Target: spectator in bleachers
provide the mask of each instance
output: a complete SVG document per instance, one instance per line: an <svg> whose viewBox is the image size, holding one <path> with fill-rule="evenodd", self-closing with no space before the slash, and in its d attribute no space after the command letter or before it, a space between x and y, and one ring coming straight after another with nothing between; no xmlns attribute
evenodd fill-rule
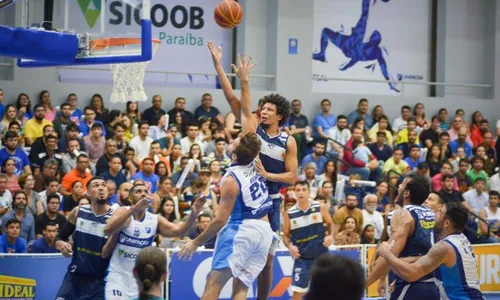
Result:
<svg viewBox="0 0 500 300"><path fill-rule="evenodd" d="M496 166L497 160L497 153L495 147L495 143L493 138L493 134L490 132L486 132L484 135L484 140L482 146L485 148L486 154L495 164Z"/></svg>
<svg viewBox="0 0 500 300"><path fill-rule="evenodd" d="M66 219L63 215L59 213L61 202L60 196L54 193L47 196L47 207L46 211L39 215L35 219L35 230L36 238L38 239L42 237L43 231L48 223L53 223L57 230L62 229L66 221Z"/></svg>
<svg viewBox="0 0 500 300"><path fill-rule="evenodd" d="M354 121L359 118L363 119L365 122L365 130L368 131L373 125L373 120L371 115L367 113L368 111L368 106L369 104L367 99L363 98L358 101L358 105L356 110L355 110L348 115L348 121L349 125L353 125Z"/></svg>
<svg viewBox="0 0 500 300"><path fill-rule="evenodd" d="M376 143L377 139L377 132L381 132L385 135L386 139L386 143L391 149L393 145L393 139L392 134L388 128L389 124L389 120L388 120L387 116L383 115L379 117L378 126L374 126L368 131L367 135L370 143Z"/></svg>
<svg viewBox="0 0 500 300"><path fill-rule="evenodd" d="M451 175L453 178L454 182L453 189L458 190L458 184L456 178L453 177L453 172L451 164L449 162L445 161L443 163L439 173L432 177L432 183L431 190L436 191L440 191L442 187L444 175Z"/></svg>
<svg viewBox="0 0 500 300"><path fill-rule="evenodd" d="M348 142L351 137L351 132L348 126L347 116L343 115L338 115L336 126L332 127L327 133L328 137L336 141L336 142L329 140L327 142L327 149L328 153L332 155L341 159L343 158L344 149L343 149L342 145L344 145Z"/></svg>
<svg viewBox="0 0 500 300"><path fill-rule="evenodd" d="M80 201L83 197L84 191L83 183L78 180L73 183L71 187L73 192L70 196L63 196L63 200L61 204L63 207L62 211L65 216L67 216L70 214L74 207L79 206Z"/></svg>
<svg viewBox="0 0 500 300"><path fill-rule="evenodd" d="M97 162L100 157L102 157L105 151L105 146L106 140L102 133L104 129L102 124L97 123L92 124L92 125L90 134L84 137L83 140L91 163L94 164Z"/></svg>
<svg viewBox="0 0 500 300"><path fill-rule="evenodd" d="M157 125L151 125L149 126L148 135L150 137L154 140L159 140L163 138L167 137L168 131L167 119L167 115L166 114L159 117L159 120L155 120L155 123L157 123ZM158 117L157 115L155 118Z"/></svg>
<svg viewBox="0 0 500 300"><path fill-rule="evenodd" d="M74 122L71 119L71 106L67 103L63 103L60 108L60 112L57 116L53 121L54 129L57 134L58 137L62 137L66 136L66 129L69 124Z"/></svg>
<svg viewBox="0 0 500 300"><path fill-rule="evenodd" d="M6 231L0 237L0 253L12 254L17 253L27 253L27 245L25 240L20 237L21 227L21 222L16 219L10 219L5 225Z"/></svg>
<svg viewBox="0 0 500 300"><path fill-rule="evenodd" d="M351 216L347 216L343 222L342 227L343 229L336 235L335 240L335 245L339 246L346 245L353 245L360 244L361 240L360 239L361 228L358 224L357 220Z"/></svg>
<svg viewBox="0 0 500 300"><path fill-rule="evenodd" d="M321 178L317 173L317 165L312 161L304 165L302 172L303 174L299 175L299 180L301 181L305 180L309 183L310 191L310 196L311 198L315 198L318 192L318 190L321 185Z"/></svg>
<svg viewBox="0 0 500 300"><path fill-rule="evenodd" d="M40 153L46 151L46 138L51 135L56 135L56 133L53 125L45 125L43 128L43 134L40 138L35 139L31 145L29 156L30 161L33 162L37 160Z"/></svg>
<svg viewBox="0 0 500 300"><path fill-rule="evenodd" d="M209 118L205 117L201 117L198 121L199 132L198 139L199 140L206 145L206 143L210 141L212 138L212 132L210 128L210 126L211 122Z"/></svg>
<svg viewBox="0 0 500 300"><path fill-rule="evenodd" d="M13 194L12 210L5 213L2 219L3 232L6 232L6 226L9 220L16 219L20 221L20 233L19 237L25 240L29 244L35 240L35 229L34 218L31 214L27 214L26 211L27 199L26 194L22 191L18 191Z"/></svg>
<svg viewBox="0 0 500 300"><path fill-rule="evenodd" d="M177 172L173 172L172 177L173 186L174 185L176 185L180 178L184 169L185 169L188 163L189 159L187 156L185 156L181 158L180 163L180 167L178 171ZM181 190L183 190L189 186L191 181L198 177L198 174L191 171L189 171L184 182L181 187Z"/></svg>
<svg viewBox="0 0 500 300"><path fill-rule="evenodd" d="M60 165L57 160L53 159L49 159L44 162L42 169L42 171L35 175L35 191L37 192L41 192L46 189L47 185L46 180L46 178L50 177L54 177L58 178L58 172Z"/></svg>
<svg viewBox="0 0 500 300"><path fill-rule="evenodd" d="M459 131L461 128L465 128L467 133L468 132L467 127L464 123L463 118L457 115L453 118L453 122L451 127L447 132L449 133L450 137L450 144L455 140L457 140L459 136ZM469 134L466 133L466 137L465 141L472 146L472 141L470 138Z"/></svg>
<svg viewBox="0 0 500 300"><path fill-rule="evenodd" d="M45 111L44 107L40 105L36 105L34 109L34 117L26 122L24 126L25 144L29 146L38 138L43 136L43 128L47 125L52 125L52 122L46 119L45 118Z"/></svg>
<svg viewBox="0 0 500 300"><path fill-rule="evenodd" d="M229 112L225 117L224 123L224 127L226 132L226 135L228 140L235 139L241 131L242 127L241 123L236 118L232 112Z"/></svg>
<svg viewBox="0 0 500 300"><path fill-rule="evenodd" d="M333 217L334 227L334 236L337 236L340 230L341 226L345 221L347 217L353 217L357 224L363 224L364 222L362 210L358 208L358 200L357 196L349 193L346 197L346 204L337 210ZM356 228L359 234L361 232L361 228ZM337 245L337 242L334 243Z"/></svg>
<svg viewBox="0 0 500 300"><path fill-rule="evenodd" d="M154 95L152 98L152 106L145 110L142 114L142 119L135 118L137 124L140 120L145 121L151 126L155 126L158 125L158 121L167 113L161 108L162 102L162 97L159 95ZM170 116L170 122L172 122L172 116Z"/></svg>
<svg viewBox="0 0 500 300"><path fill-rule="evenodd" d="M0 218L10 209L12 202L12 196L10 192L6 189L7 178L4 174L0 173ZM1 224L1 218L0 220L0 226Z"/></svg>
<svg viewBox="0 0 500 300"><path fill-rule="evenodd" d="M481 129L481 121L483 120L483 116L481 112L479 111L475 111L472 115L471 117L471 121L469 129L469 131L470 129L471 139L473 135L476 134L480 133Z"/></svg>
<svg viewBox="0 0 500 300"><path fill-rule="evenodd" d="M442 177L442 188L438 193L439 197L440 196L444 203L449 203L453 202L458 203L463 203L466 201L463 197L461 192L459 191L454 187L456 179L451 174L447 174Z"/></svg>
<svg viewBox="0 0 500 300"><path fill-rule="evenodd" d="M383 169L383 173L386 174L390 171L393 171L403 175L410 171L410 168L407 162L403 160L403 151L400 149L395 149L393 154L392 157L387 160L384 164ZM393 176L395 175L390 175Z"/></svg>
<svg viewBox="0 0 500 300"><path fill-rule="evenodd" d="M79 149L82 151L86 150L84 141L83 140L79 135L79 127L71 121L66 128L66 134L63 136L59 136L58 145L58 152L61 153L66 153L68 141L70 140L74 140L78 141L79 145Z"/></svg>
<svg viewBox="0 0 500 300"><path fill-rule="evenodd" d="M222 174L221 165L219 161L215 160L208 164L208 168L210 171L210 184L211 186L215 191L218 197L220 196L220 191L219 184L222 178Z"/></svg>
<svg viewBox="0 0 500 300"><path fill-rule="evenodd" d="M171 124L173 123L178 125L179 130L183 131L183 126L179 126L180 125L177 121L178 112L182 118L183 121L187 122L191 122L196 121L195 117L194 116L191 112L186 110L186 102L185 98L181 97L177 97L175 101L175 107L169 111L168 110L169 119L169 123Z"/></svg>
<svg viewBox="0 0 500 300"><path fill-rule="evenodd" d="M496 191L500 193L500 175L498 172L496 173L488 179L488 187L490 191Z"/></svg>
<svg viewBox="0 0 500 300"><path fill-rule="evenodd" d="M124 125L125 129L124 138L127 143L129 143L136 133L134 129L134 124L138 124L132 119L132 117L126 114L123 114L121 120L122 118L121 123Z"/></svg>
<svg viewBox="0 0 500 300"><path fill-rule="evenodd" d="M307 149L306 131L309 130L309 122L307 117L301 113L302 104L300 100L296 99L291 102L291 111L288 122L289 128L288 134L294 137L296 141L297 145L297 149L298 161L301 161L306 154Z"/></svg>
<svg viewBox="0 0 500 300"><path fill-rule="evenodd" d="M446 108L441 108L438 113L438 117L440 122L440 129L442 132L445 131L449 130L450 126L450 125L448 122L448 112Z"/></svg>
<svg viewBox="0 0 500 300"><path fill-rule="evenodd" d="M453 155L455 154L458 147L460 147L464 149L466 157L468 157L468 158L473 156L472 149L472 145L467 142L466 140L468 135L467 134L467 128L465 127L461 127L458 131L458 135L457 139L451 141L449 145L451 149Z"/></svg>
<svg viewBox="0 0 500 300"><path fill-rule="evenodd" d="M375 228L373 225L369 224L365 226L364 227L361 235L361 239L360 243L363 244L376 244L379 242L378 241L375 237Z"/></svg>
<svg viewBox="0 0 500 300"><path fill-rule="evenodd" d="M489 200L489 196L486 190L486 181L482 178L477 178L474 184L474 188L464 193L463 197L472 209L475 214L479 214L482 209L488 206Z"/></svg>
<svg viewBox="0 0 500 300"><path fill-rule="evenodd" d="M318 140L314 143L313 153L312 151L312 153L305 156L302 161L302 162L301 166L303 170L308 163L313 162L314 162L316 166L317 170L316 169L318 175L323 173L325 165L328 159L327 158L324 154L325 154L325 145L322 141Z"/></svg>
<svg viewBox="0 0 500 300"><path fill-rule="evenodd" d="M212 216L206 213L202 214L198 216L197 226L192 229L188 234L187 236L192 240L196 238L198 236L204 231L208 228L208 225L212 219ZM214 249L216 242L216 237L215 234L212 238L203 245L205 249Z"/></svg>
<svg viewBox="0 0 500 300"><path fill-rule="evenodd" d="M430 175L432 177L440 172L441 167L443 162L441 152L439 145L435 144L433 144L429 149L426 159L427 164L429 165Z"/></svg>
<svg viewBox="0 0 500 300"><path fill-rule="evenodd" d="M336 117L332 114L330 114L331 106L331 101L328 99L323 99L321 102L321 113L316 115L313 124L313 137L317 139L324 140L328 139L328 131L336 125Z"/></svg>
<svg viewBox="0 0 500 300"><path fill-rule="evenodd" d="M485 182L488 180L488 174L484 171L485 159L482 157L478 156L474 156L472 160L471 159L472 168L468 171L467 172L467 176L471 182L476 182L477 177L478 178L482 178Z"/></svg>
<svg viewBox="0 0 500 300"><path fill-rule="evenodd" d="M58 227L56 223L50 221L43 224L42 233L33 244L31 252L34 253L56 253L59 251L55 247L56 236L58 232ZM60 225L59 228L63 228ZM66 218L60 216L64 219Z"/></svg>
<svg viewBox="0 0 500 300"><path fill-rule="evenodd" d="M68 140L66 153L62 156L61 175L62 177L72 170L76 167L77 160L77 156L80 154L86 154L85 152L81 151L80 150L80 145L78 141L79 140Z"/></svg>
<svg viewBox="0 0 500 300"><path fill-rule="evenodd" d="M137 160L141 161L149 155L150 150L150 146L153 141L153 139L148 136L149 124L145 121L140 121L138 128L138 135L132 138L128 146L135 150L135 156Z"/></svg>
<svg viewBox="0 0 500 300"><path fill-rule="evenodd" d="M113 180L116 184L118 186L127 181L127 179L123 173L121 172L122 168L121 157L116 154L109 161L109 169L100 175L106 180Z"/></svg>
<svg viewBox="0 0 500 300"><path fill-rule="evenodd" d="M141 171L136 173L132 178L132 180L141 180L145 182L149 182L151 186L150 193L153 193L157 191L158 187L158 183L159 179L157 175L153 173L154 169L154 159L147 157L142 160L142 167Z"/></svg>
<svg viewBox="0 0 500 300"><path fill-rule="evenodd" d="M353 150L352 144L354 140L358 141L358 142L362 141L362 137L363 131L359 128L352 128L352 136L350 140L346 143L344 151L344 161L351 166L347 170L347 175L354 174L359 174L362 180L367 180L371 176L378 179L380 173L379 162L375 159L372 160L367 164L353 157ZM346 169L346 166L343 167Z"/></svg>
<svg viewBox="0 0 500 300"><path fill-rule="evenodd" d="M116 155L120 156L121 162L123 167L127 169L130 176L132 177L135 173L139 166L134 165L133 161L127 159L125 156L127 154L125 148L123 153L118 153L117 148L117 144L115 140L109 139L106 142L104 156L100 157L96 164L95 170L95 174L99 176L101 174L105 172L108 168L109 159ZM133 153L135 151L130 148L131 149Z"/></svg>
<svg viewBox="0 0 500 300"><path fill-rule="evenodd" d="M184 154L188 154L192 145L197 143L200 147L203 155L204 151L203 153L204 144L203 142L199 140L199 126L196 122L192 122L187 125L187 133L186 137L182 138L180 142L182 151Z"/></svg>
<svg viewBox="0 0 500 300"><path fill-rule="evenodd" d="M70 93L67 98L67 102L70 106L71 116L71 121L78 125L83 115L83 112L77 107L77 103L78 99L77 100L77 95L73 93Z"/></svg>
<svg viewBox="0 0 500 300"><path fill-rule="evenodd" d="M332 211L331 215L333 215L333 211L337 209L338 207L338 203L335 199L334 188L335 188L332 183L332 182L328 181L324 181L321 183L321 187L318 194L315 198L318 198L318 196L323 196L327 204L327 206L332 208L331 211Z"/></svg>
<svg viewBox="0 0 500 300"><path fill-rule="evenodd" d="M459 164L459 168L455 175L454 175L458 183L458 190L462 193L466 192L472 188L472 182L468 176L467 175L467 171L469 170L470 166L470 165L467 159L461 159Z"/></svg>
<svg viewBox="0 0 500 300"><path fill-rule="evenodd" d="M372 154L372 153L368 147L363 143L355 140L352 144L354 160L355 159L362 161L366 164L370 161L377 158Z"/></svg>
<svg viewBox="0 0 500 300"><path fill-rule="evenodd" d="M222 116L220 112L216 107L212 106L213 102L212 94L206 93L202 95L201 103L202 104L195 109L194 118L195 120L199 120L200 117L206 117L212 119L218 119L222 124L223 120Z"/></svg>
<svg viewBox="0 0 500 300"><path fill-rule="evenodd" d="M39 197L40 199L37 203L37 209L38 215L46 211L47 209L47 199L48 195L55 194L59 197L62 203L63 195L59 193L60 187L59 180L55 177L48 177L49 178L46 178L47 189L39 193Z"/></svg>
<svg viewBox="0 0 500 300"><path fill-rule="evenodd" d="M383 181L381 181L377 186L375 195L377 198L377 203L376 210L384 215L389 209L390 201L388 195L387 196L388 190L388 186L387 182Z"/></svg>
<svg viewBox="0 0 500 300"><path fill-rule="evenodd" d="M160 178L167 176L168 176L168 170L167 165L166 163L162 161L159 161L155 163L154 173Z"/></svg>
<svg viewBox="0 0 500 300"><path fill-rule="evenodd" d="M31 104L30 99L28 95L24 93L20 93L17 98L16 105L17 112L18 114L17 119L22 121L22 124L25 124L29 119L33 118L33 112L31 109Z"/></svg>
<svg viewBox="0 0 500 300"><path fill-rule="evenodd" d="M364 228L368 225L373 225L375 229L375 239L379 240L381 236L384 229L384 220L382 214L376 210L378 201L377 196L373 194L368 194L363 199L363 211L362 209L363 217L363 223L360 228Z"/></svg>
<svg viewBox="0 0 500 300"><path fill-rule="evenodd" d="M382 115L386 115L385 114L383 107L381 105L377 105L373 107L371 116L373 121L372 128L376 128L379 126L378 123ZM390 123L389 126L390 128ZM392 129L391 130L392 132Z"/></svg>
<svg viewBox="0 0 500 300"><path fill-rule="evenodd" d="M5 148L0 150L0 165L4 165L5 161L10 158L13 158L15 162L15 175L19 176L23 173L31 173L30 161L24 150L18 147L18 135L14 132L8 131L4 137Z"/></svg>
<svg viewBox="0 0 500 300"><path fill-rule="evenodd" d="M411 132L415 132L416 139L414 143L419 144L420 144L420 141L418 137L418 133L416 131L416 121L414 117L409 117L407 121L407 125L406 128L399 130L396 143L398 146L405 143L409 142L409 137Z"/></svg>
<svg viewBox="0 0 500 300"><path fill-rule="evenodd" d="M0 132L3 136L8 130L9 124L12 122L16 122L20 125L24 123L16 118L17 114L16 108L11 104L10 104L5 107L5 113L2 118L0 124Z"/></svg>
<svg viewBox="0 0 500 300"><path fill-rule="evenodd" d="M79 126L78 127L80 132L82 136L86 136L90 134L91 129L94 124L100 124L102 129L102 136L106 136L106 133L104 125L102 122L96 119L96 112L94 108L90 107L85 107L84 111L85 117L84 121L80 122Z"/></svg>
<svg viewBox="0 0 500 300"><path fill-rule="evenodd" d="M418 103L414 105L413 114L414 119L415 117L416 125L417 125L415 130L416 130L418 135L419 135L425 130L429 129L431 126L431 121L425 117L425 108L423 104L422 103Z"/></svg>
<svg viewBox="0 0 500 300"><path fill-rule="evenodd" d="M394 135L398 136L399 131L400 131L407 128L407 122L411 115L411 108L407 105L405 105L401 107L401 115L393 121L392 128Z"/></svg>
<svg viewBox="0 0 500 300"><path fill-rule="evenodd" d="M215 151L207 155L204 161L204 162L207 166L209 164L213 161L218 161L221 169L224 171L230 166L231 162L231 158L226 154L226 150L227 144L225 139L223 138L218 138L214 141L215 143Z"/></svg>
<svg viewBox="0 0 500 300"><path fill-rule="evenodd" d="M91 99L90 106L90 107L94 109L96 115L94 119L103 123L107 120L109 112L109 110L104 107L104 102L102 96L99 94L94 94Z"/></svg>
<svg viewBox="0 0 500 300"><path fill-rule="evenodd" d="M429 149L431 149L431 145L438 144L439 140L439 135L441 131L439 118L438 116L434 116L433 115L431 124L429 128L425 130L423 130L420 136L420 140L423 146Z"/></svg>
<svg viewBox="0 0 500 300"><path fill-rule="evenodd" d="M19 177L15 174L16 167L16 163L15 159L11 158L6 159L2 167L3 171L7 177L7 189L12 192L15 192L21 189L18 182Z"/></svg>
<svg viewBox="0 0 500 300"><path fill-rule="evenodd" d="M39 104L44 107L45 111L45 119L46 119L52 122L55 120L56 113L57 113L56 109L52 106L51 102L50 93L46 90L43 91L39 93Z"/></svg>
<svg viewBox="0 0 500 300"><path fill-rule="evenodd" d="M485 144L485 135L490 132L489 131L489 124L488 120L484 119L483 118L480 122L479 127L476 125L470 127L474 127L474 129L471 133L472 146L475 148L481 145ZM493 148L494 147L494 143L492 139L490 139L488 145Z"/></svg>
<svg viewBox="0 0 500 300"><path fill-rule="evenodd" d="M392 147L388 145L387 140L387 134L389 131L387 129L385 133L380 131L379 130L376 134L376 141L373 143L367 145L369 149L376 158L377 160L386 162L392 155L393 153ZM385 122L381 118L381 123Z"/></svg>
<svg viewBox="0 0 500 300"><path fill-rule="evenodd" d="M188 153L188 157L194 161L194 167L193 171L197 173L199 173L199 172L201 168L201 157L202 159L201 151L201 147L197 144L192 144L190 148Z"/></svg>
<svg viewBox="0 0 500 300"><path fill-rule="evenodd" d="M362 141L364 142L369 140L367 134L367 132L364 119L360 118L357 118L352 124L351 129L352 131L352 128L357 128L361 129L363 133L362 134Z"/></svg>
<svg viewBox="0 0 500 300"><path fill-rule="evenodd" d="M116 192L117 190L117 184L112 180L106 180L106 187L108 191L108 195L107 202L111 205L116 205L118 200L118 196ZM153 211L156 209L155 204L154 202L152 207Z"/></svg>
<svg viewBox="0 0 500 300"><path fill-rule="evenodd" d="M163 162L165 165L166 171L165 169L166 174L164 174L168 176L172 175L169 172L170 168L168 159L161 154L160 143L157 141L153 141L150 146L150 151L148 157L154 160L155 164L155 167L158 162Z"/></svg>
<svg viewBox="0 0 500 300"><path fill-rule="evenodd" d="M168 161L171 169L170 173L172 174L177 171L178 171L180 164L181 159L183 155L182 152L181 145L179 144L174 144L172 148L172 152L171 153L167 158Z"/></svg>
<svg viewBox="0 0 500 300"><path fill-rule="evenodd" d="M404 158L404 159L407 163L411 171L417 168L418 164L420 164L422 161L420 157L420 149L417 145L413 145L410 147L410 151L408 157Z"/></svg>
<svg viewBox="0 0 500 300"><path fill-rule="evenodd" d="M449 144L450 142L450 136L448 132L446 131L440 133L439 145L441 149L441 153L443 161L452 159L453 156L451 148Z"/></svg>
<svg viewBox="0 0 500 300"><path fill-rule="evenodd" d="M403 150L403 155L405 158L409 156L410 152L410 149L414 146L418 147L419 149L421 148L419 143L418 141L418 137L416 131L412 130L407 132L407 141L403 143L398 145L398 149L399 148Z"/></svg>
<svg viewBox="0 0 500 300"><path fill-rule="evenodd" d="M57 152L57 137L54 135L48 135L45 140L46 144L46 148L44 152L39 153L37 157L32 161L31 160L31 165L34 170L39 169L44 165L45 161L50 160L48 159L53 159L57 161L59 166L63 165L62 164L62 155L58 153Z"/></svg>
<svg viewBox="0 0 500 300"><path fill-rule="evenodd" d="M338 179L337 170L334 160L328 160L325 165L324 170L324 172L319 176L320 180L320 185L322 185L324 181L328 181L330 182L334 185L333 187L334 189Z"/></svg>
<svg viewBox="0 0 500 300"><path fill-rule="evenodd" d="M85 154L80 154L77 158L77 163L75 168L69 172L62 178L61 187L61 193L65 196L70 196L72 192L72 186L75 181L81 181L84 187L84 191L86 191L86 185L88 181L92 178L92 174L88 173L87 171L90 162L89 157Z"/></svg>
<svg viewBox="0 0 500 300"><path fill-rule="evenodd" d="M216 144L218 143L217 140L224 139L222 140L226 141L225 137L226 137L225 131L223 127L218 127L213 130L212 139L206 144L206 148L204 152L205 156L208 156L216 151Z"/></svg>
<svg viewBox="0 0 500 300"><path fill-rule="evenodd" d="M495 161L486 154L486 150L484 146L483 145L479 145L475 150L475 156L482 157L484 160L484 166L483 170L487 173L488 177L492 175L493 175L494 171Z"/></svg>
<svg viewBox="0 0 500 300"><path fill-rule="evenodd" d="M495 242L500 242L500 211L499 207L500 201L500 194L496 191L490 191L489 196L489 202L487 206L482 209L479 213L479 217L487 221L487 224L483 222L479 222L479 226L480 232L484 235L488 235L488 224L489 226L490 241Z"/></svg>
<svg viewBox="0 0 500 300"><path fill-rule="evenodd" d="M121 112L118 110L111 110L108 115L106 120L103 123L105 124L105 128L107 135L106 139L114 138L115 134L115 126L119 123L121 122Z"/></svg>
<svg viewBox="0 0 500 300"><path fill-rule="evenodd" d="M35 185L35 181L33 175L30 173L23 173L19 178L18 183L22 190L26 193L27 197L27 213L34 215L34 216L42 212L42 211L37 212L37 203L39 202L40 198L39 194L33 190Z"/></svg>
<svg viewBox="0 0 500 300"><path fill-rule="evenodd" d="M137 101L128 101L126 105L126 108L125 113L129 115L133 120L136 124L137 123L142 120L142 114L139 108L139 105Z"/></svg>

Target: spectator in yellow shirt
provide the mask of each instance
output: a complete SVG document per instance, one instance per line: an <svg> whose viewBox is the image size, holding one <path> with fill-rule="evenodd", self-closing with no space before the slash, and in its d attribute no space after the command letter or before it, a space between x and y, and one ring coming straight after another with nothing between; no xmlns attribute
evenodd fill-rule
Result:
<svg viewBox="0 0 500 300"><path fill-rule="evenodd" d="M26 146L30 146L36 139L43 136L43 128L47 125L53 125L51 121L45 119L45 108L41 105L37 104L34 108L34 117L26 122L24 127L25 143Z"/></svg>
<svg viewBox="0 0 500 300"><path fill-rule="evenodd" d="M393 148L393 138L392 134L390 130L388 130L389 121L386 115L382 115L379 120L378 124L378 128L377 126L373 126L367 133L370 143L376 143L377 141L377 132L381 132L385 133L386 139L386 143L389 147Z"/></svg>
<svg viewBox="0 0 500 300"><path fill-rule="evenodd" d="M403 129L402 130L398 132L397 139L397 145L399 145L408 142L408 136L409 132L417 130L416 129L416 121L414 117L410 117L407 122L407 128ZM417 137L416 144L420 144L420 141L418 135Z"/></svg>
<svg viewBox="0 0 500 300"><path fill-rule="evenodd" d="M407 162L403 160L403 151L400 149L395 149L392 157L387 160L384 164L383 173L386 174L390 171L394 171L400 174L404 174L408 172L410 170Z"/></svg>

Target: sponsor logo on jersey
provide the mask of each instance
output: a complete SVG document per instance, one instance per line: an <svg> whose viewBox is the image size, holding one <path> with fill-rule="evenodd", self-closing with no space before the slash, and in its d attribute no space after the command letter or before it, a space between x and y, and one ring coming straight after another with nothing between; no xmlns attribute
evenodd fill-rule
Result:
<svg viewBox="0 0 500 300"><path fill-rule="evenodd" d="M152 238L150 238L144 239L131 237L123 234L121 234L119 239L119 243L124 245L127 246L139 248L150 246L152 242Z"/></svg>
<svg viewBox="0 0 500 300"><path fill-rule="evenodd" d="M0 299L23 299L30 300L35 299L35 293L36 281L32 279L28 278L16 277L6 276L0 275Z"/></svg>
<svg viewBox="0 0 500 300"><path fill-rule="evenodd" d="M134 259L134 261L137 257L137 254L129 253L123 250L119 249L118 252L119 256L123 257L124 258Z"/></svg>

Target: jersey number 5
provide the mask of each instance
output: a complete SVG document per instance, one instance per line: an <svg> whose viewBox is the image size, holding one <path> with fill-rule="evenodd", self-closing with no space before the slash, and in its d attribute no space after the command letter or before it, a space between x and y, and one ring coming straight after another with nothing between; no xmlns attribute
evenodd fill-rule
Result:
<svg viewBox="0 0 500 300"><path fill-rule="evenodd" d="M265 181L262 177L258 177L260 178L256 181L249 187L252 198L254 201L261 197L263 192L264 193L267 192L267 187L265 183Z"/></svg>

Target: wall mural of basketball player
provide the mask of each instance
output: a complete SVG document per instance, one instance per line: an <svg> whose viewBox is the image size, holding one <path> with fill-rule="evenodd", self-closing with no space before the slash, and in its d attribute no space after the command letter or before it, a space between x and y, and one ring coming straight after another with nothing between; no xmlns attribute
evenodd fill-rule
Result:
<svg viewBox="0 0 500 300"><path fill-rule="evenodd" d="M326 62L325 52L330 41L342 51L345 56L351 60L338 67L340 71L345 71L352 67L359 62L374 61L378 62L385 80L391 80L386 61L384 57L384 52L388 55L387 50L380 46L382 39L382 35L378 30L374 30L367 42L363 42L366 31L370 5L370 0L362 0L362 11L361 16L356 26L352 28L352 32L349 36L343 33L343 29L338 32L326 27L322 29L321 38L321 48L319 52L312 55L312 59L324 62ZM390 90L399 91L393 83L389 83ZM365 68L374 70L375 63ZM373 0L375 5L377 0ZM387 2L391 0L381 0Z"/></svg>

